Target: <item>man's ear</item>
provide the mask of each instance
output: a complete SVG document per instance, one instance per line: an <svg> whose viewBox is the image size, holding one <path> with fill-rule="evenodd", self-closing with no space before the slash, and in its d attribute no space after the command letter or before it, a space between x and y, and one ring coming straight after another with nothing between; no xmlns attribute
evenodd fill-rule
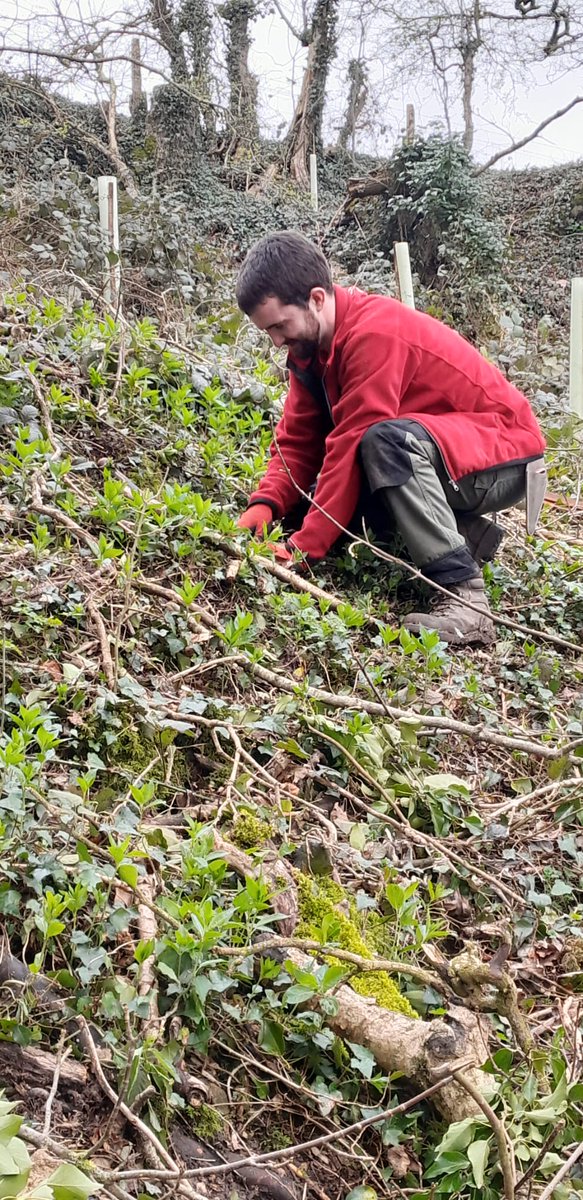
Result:
<svg viewBox="0 0 583 1200"><path fill-rule="evenodd" d="M323 308L326 296L326 292L324 288L316 287L311 290L309 300L312 301L317 311L320 312Z"/></svg>

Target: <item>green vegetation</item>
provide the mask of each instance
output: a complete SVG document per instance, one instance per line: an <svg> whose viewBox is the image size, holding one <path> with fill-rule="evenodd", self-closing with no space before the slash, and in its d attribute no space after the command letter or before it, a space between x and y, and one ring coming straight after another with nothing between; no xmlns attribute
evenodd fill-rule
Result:
<svg viewBox="0 0 583 1200"><path fill-rule="evenodd" d="M419 298L448 320L454 312L491 358L534 398L548 433L551 496L536 537L525 538L520 512L504 518L509 533L502 556L485 574L500 633L493 651L453 654L430 632L415 638L399 627L399 614L415 590L405 566L390 568L370 548L342 546L307 579L321 589L310 595L275 578L270 551L236 530L236 517L264 468L284 387L278 366L232 306L232 241L241 246L275 222L313 227L314 216L284 189L272 206L230 194L231 216L214 214L227 240L211 244L191 237L191 221L214 216L177 199L173 244L153 199L123 204L128 261L150 244L148 313L129 274L124 317L103 313L98 300L33 271L53 204L68 259L52 248L49 268L94 276L97 264L88 177L78 170L33 181L37 196L17 219L12 277L3 297L0 364L2 665L3 697L0 727L0 907L2 979L21 979L0 993L0 1067L8 1098L18 1077L20 1109L0 1101L0 1194L30 1200L77 1200L102 1186L145 1198L177 1184L148 1175L146 1164L180 1158L178 1134L242 1153L294 1145L328 1131L339 1135L318 1161L318 1188L335 1200L385 1194L397 1184L414 1199L494 1200L506 1190L494 1126L484 1115L445 1116L440 1095L389 1118L385 1112L435 1081L390 1060L393 1013L416 1039L448 1012L484 1022L483 1055L490 1104L506 1130L518 1178L528 1172L536 1198L582 1136L576 1006L583 980L582 711L583 551L578 523L582 427L565 410L566 339L558 320L535 321L500 266L498 235L483 243L481 199L469 188L462 230L451 222L469 166L460 149L434 141L396 157L401 183L363 217L363 228L386 238L406 215L412 238L435 231L443 288L428 276ZM328 243L347 278L384 287L391 266L348 225L330 229ZM43 1128L43 1109L60 1061L49 1132L62 1174L28 1190L26 1140ZM356 1037L341 1026L339 984L352 989L363 1017ZM314 1158L299 1152L281 1174L292 1191L313 1179ZM323 214L338 210L347 169L327 164ZM386 1021L386 1053L379 1062L367 1041L367 1013ZM391 958L400 970L364 972L341 952ZM576 1172L554 1188L554 1200L573 1200L583 1188ZM476 279L489 283L486 326L477 327ZM41 1090L23 1055L47 1054ZM344 1128L373 1114L380 1121L344 1138ZM475 974L458 967L470 937ZM462 233L470 265L454 274ZM156 289L168 287L176 308L157 304ZM422 180L432 182L434 208L425 203ZM122 1125L112 1091L127 1108ZM72 1083L67 1065L85 1073Z"/></svg>

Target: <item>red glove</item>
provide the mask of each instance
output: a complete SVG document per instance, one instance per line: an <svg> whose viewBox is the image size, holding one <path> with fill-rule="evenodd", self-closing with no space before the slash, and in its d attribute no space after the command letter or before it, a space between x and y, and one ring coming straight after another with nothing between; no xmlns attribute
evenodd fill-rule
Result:
<svg viewBox="0 0 583 1200"><path fill-rule="evenodd" d="M270 505L262 504L258 503L249 507L241 516L237 523L238 527L242 529L246 529L254 533L259 538L263 537L264 527L267 527L267 532L271 529L273 522L273 513Z"/></svg>
<svg viewBox="0 0 583 1200"><path fill-rule="evenodd" d="M268 542L265 547L272 551L277 561L286 566L290 564L294 561L294 555L281 543L276 543Z"/></svg>
<svg viewBox="0 0 583 1200"><path fill-rule="evenodd" d="M307 569L307 565L305 561L300 558L298 552L294 550L293 543L289 542L290 550L282 543L277 543L267 542L266 547L274 554L276 561L293 571L295 573L303 574Z"/></svg>

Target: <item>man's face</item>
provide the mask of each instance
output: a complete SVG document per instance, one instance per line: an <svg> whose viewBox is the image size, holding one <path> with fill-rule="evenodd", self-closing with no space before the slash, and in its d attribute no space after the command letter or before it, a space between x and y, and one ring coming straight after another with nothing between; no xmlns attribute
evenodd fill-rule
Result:
<svg viewBox="0 0 583 1200"><path fill-rule="evenodd" d="M287 346L293 358L302 360L311 358L317 353L321 339L321 326L318 314L318 305L311 297L306 307L283 304L277 297L271 296L264 301L251 313L251 319L258 329L267 332L276 347Z"/></svg>

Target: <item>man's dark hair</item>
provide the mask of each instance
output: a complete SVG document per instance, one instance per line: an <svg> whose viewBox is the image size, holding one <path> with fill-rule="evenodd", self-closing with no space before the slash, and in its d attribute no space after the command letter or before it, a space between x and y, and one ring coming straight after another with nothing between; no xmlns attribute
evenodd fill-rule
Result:
<svg viewBox="0 0 583 1200"><path fill-rule="evenodd" d="M266 236L252 246L247 255L240 270L236 286L236 297L239 306L248 316L270 296L274 296L283 304L306 306L312 289L316 287L324 288L330 294L333 290L332 277L328 263L322 252L305 237L293 231L282 231Z"/></svg>

